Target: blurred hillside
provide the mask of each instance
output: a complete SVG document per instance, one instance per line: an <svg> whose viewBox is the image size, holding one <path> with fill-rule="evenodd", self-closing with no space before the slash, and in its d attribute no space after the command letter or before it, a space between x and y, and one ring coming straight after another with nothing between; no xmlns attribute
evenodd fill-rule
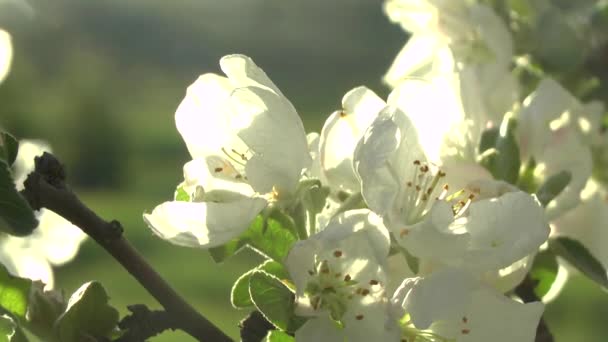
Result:
<svg viewBox="0 0 608 342"><path fill-rule="evenodd" d="M0 89L0 99L3 103L0 123L20 137L40 137L51 141L68 165L72 180L83 186L132 185L138 169L156 160L183 161L188 157L173 125L173 114L187 87L202 72L219 72L218 60L225 54L242 53L249 55L264 69L304 116L308 128L318 130L325 116L339 106L342 95L354 86L365 84L382 93L387 93L378 80L404 42L405 35L385 19L378 2L345 0L328 3L324 1L230 1L191 0L173 4L163 1L96 1L60 0L31 2L33 13L8 7L0 18L13 34L16 58L11 75ZM179 176L175 176L167 185L140 190L168 193Z"/></svg>

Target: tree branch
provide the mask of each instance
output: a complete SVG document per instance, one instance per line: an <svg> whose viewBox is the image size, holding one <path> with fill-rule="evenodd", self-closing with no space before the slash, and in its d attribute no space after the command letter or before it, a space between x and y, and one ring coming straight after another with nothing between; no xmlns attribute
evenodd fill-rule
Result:
<svg viewBox="0 0 608 342"><path fill-rule="evenodd" d="M515 294L519 297L526 303L540 301L537 295L535 294L534 289L536 285L534 280L533 280L527 275L520 285L517 286L515 290ZM535 342L554 342L554 338L542 316L541 317L537 329L536 337Z"/></svg>
<svg viewBox="0 0 608 342"><path fill-rule="evenodd" d="M54 156L46 152L42 156L35 158L35 171L29 175L24 184L25 188L22 193L33 208L37 210L43 207L49 209L63 217L81 229L107 251L162 305L168 314L177 318L175 328L179 328L201 341L233 341L212 323L198 313L195 309L176 293L162 277L149 265L137 251L122 235L123 229L118 221L106 222L80 201L81 200L65 185L65 174L62 166Z"/></svg>

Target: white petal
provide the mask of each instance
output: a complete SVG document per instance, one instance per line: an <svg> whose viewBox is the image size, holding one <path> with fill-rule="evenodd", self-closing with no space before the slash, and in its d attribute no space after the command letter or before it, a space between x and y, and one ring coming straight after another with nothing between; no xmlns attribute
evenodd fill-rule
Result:
<svg viewBox="0 0 608 342"><path fill-rule="evenodd" d="M412 178L414 171L413 163L417 160L422 162L427 161L418 142L418 135L415 127L402 111L394 107L388 106L382 110L378 117L368 129L356 148L354 155L354 168L361 182L362 194L369 208L380 215L387 213L393 206L401 188Z"/></svg>
<svg viewBox="0 0 608 342"><path fill-rule="evenodd" d="M5 30L0 29L0 82L2 82L6 77L10 69L12 63L13 55L12 43L11 42L11 37L8 32L4 31Z"/></svg>
<svg viewBox="0 0 608 342"><path fill-rule="evenodd" d="M488 287L482 287L473 293L472 301L468 310L461 316L467 318L467 324L460 324L460 330L449 335L449 331L443 332L439 325L434 331L438 334L456 338L458 342L483 342L487 341L504 342L510 342L514 341L529 342L535 342L536 328L544 310L544 304L537 302L523 304L510 299Z"/></svg>
<svg viewBox="0 0 608 342"><path fill-rule="evenodd" d="M308 169L312 161L308 151L308 146L302 122L292 105L286 98L271 91L261 88L250 87L236 89L232 94L231 99L232 108L231 127L246 144L254 155L246 163L246 172L250 183L257 192L264 193L272 191L274 186L277 191L293 191L304 169Z"/></svg>
<svg viewBox="0 0 608 342"><path fill-rule="evenodd" d="M177 109L175 115L176 125L186 144L193 158L201 158L210 153L218 153L223 148L243 150L243 144L230 129L230 113L229 98L234 88L227 78L214 74L203 74L193 84L188 87L186 95Z"/></svg>
<svg viewBox="0 0 608 342"><path fill-rule="evenodd" d="M478 271L493 270L504 268L534 252L547 240L550 231L544 211L536 199L526 193L519 191L517 192L509 192L497 198L477 201L471 204L467 218L466 229L471 234L470 250L462 266Z"/></svg>
<svg viewBox="0 0 608 342"><path fill-rule="evenodd" d="M330 319L329 316L325 315L309 319L306 323L295 332L295 337L298 342L335 342L344 341L343 331L337 326L337 323Z"/></svg>
<svg viewBox="0 0 608 342"><path fill-rule="evenodd" d="M144 214L144 220L156 235L175 244L190 247L209 248L223 244L236 237L246 230L257 215L266 205L266 201L260 198L244 198L236 201L224 203L202 202L166 202L156 207L151 214Z"/></svg>
<svg viewBox="0 0 608 342"><path fill-rule="evenodd" d="M465 310L472 300L472 292L476 289L478 285L470 275L464 272L454 269L446 269L434 273L416 282L409 292L405 294L402 304L405 309L410 315L415 326L419 329L427 329L434 321L459 319L460 314Z"/></svg>
<svg viewBox="0 0 608 342"><path fill-rule="evenodd" d="M35 157L40 156L45 152L51 152L51 148L49 144L40 140L35 140L21 139L19 142L19 147L17 156L13 165L13 175L17 190L23 190L23 183L29 174L34 171L35 165Z"/></svg>
<svg viewBox="0 0 608 342"><path fill-rule="evenodd" d="M32 240L32 248L41 251L48 261L53 265L59 266L73 259L76 255L81 244L88 237L79 228L73 225L62 217L49 210L42 209L38 217L40 223L37 229L27 239Z"/></svg>
<svg viewBox="0 0 608 342"><path fill-rule="evenodd" d="M220 66L222 70L228 77L231 83L234 88L249 87L255 87L269 90L282 97L283 95L266 74L265 72L254 63L252 59L246 56L238 54L231 54L223 57L220 61Z"/></svg>
<svg viewBox="0 0 608 342"><path fill-rule="evenodd" d="M574 209L562 215L551 223L557 235L569 237L578 240L601 262L604 267L608 269L608 250L606 246L608 243L608 205L606 191L603 187L594 181L589 181L585 189L582 194L582 203Z"/></svg>
<svg viewBox="0 0 608 342"><path fill-rule="evenodd" d="M355 148L365 131L377 116L380 110L386 106L385 102L372 91L364 87L359 87L351 90L344 97L342 101L343 109L335 112L327 119L321 132L320 143L320 160L322 168L330 186L353 193L361 190L352 166L352 159Z"/></svg>
<svg viewBox="0 0 608 342"><path fill-rule="evenodd" d="M434 72L437 67L433 63L433 59L439 54L438 50L448 49L446 46L442 45L437 36L425 34L415 34L410 37L407 43L398 54L389 69L384 76L383 81L392 88L396 88L402 82L409 78L426 77ZM450 52L447 56L451 56Z"/></svg>
<svg viewBox="0 0 608 342"><path fill-rule="evenodd" d="M437 260L457 260L462 257L468 246L470 238L469 234L460 229L460 223L454 220L452 209L450 205L443 201L438 201L431 209L422 221L412 226L405 227L397 226L390 227L399 244L406 248L408 252L417 257L426 259Z"/></svg>

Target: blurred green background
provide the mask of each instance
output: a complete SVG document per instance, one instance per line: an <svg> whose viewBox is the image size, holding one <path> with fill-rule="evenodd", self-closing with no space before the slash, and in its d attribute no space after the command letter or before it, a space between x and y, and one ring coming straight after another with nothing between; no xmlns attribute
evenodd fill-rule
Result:
<svg viewBox="0 0 608 342"><path fill-rule="evenodd" d="M214 264L205 251L174 247L152 236L141 219L142 213L171 198L175 187L182 179L182 166L190 157L174 125L173 115L188 86L203 72L219 72L218 60L221 56L232 53L246 53L260 65L298 109L309 131L319 131L326 115L339 108L342 96L351 88L364 83L384 97L388 92L379 79L406 40L406 35L384 17L379 1L361 0L222 0L187 0L176 2L157 0L80 0L30 1L28 6L12 5L5 0L0 7L0 22L13 36L15 58L11 74L0 87L0 124L19 138L35 138L47 140L67 167L69 179L87 204L104 217L121 221L128 237L170 283L203 313L232 336L238 337L238 321L248 313L231 309L229 302L229 287L241 273L259 262L259 256L246 252L221 265ZM574 278L557 301L548 305L546 317L559 342L572 341L602 342L608 340L608 296L585 279ZM127 304L143 303L159 307L138 284L97 246L87 240L75 262L56 270L57 284L69 293L85 281L97 279L107 287L113 305L125 314ZM179 333L165 333L152 341L189 341L189 337Z"/></svg>

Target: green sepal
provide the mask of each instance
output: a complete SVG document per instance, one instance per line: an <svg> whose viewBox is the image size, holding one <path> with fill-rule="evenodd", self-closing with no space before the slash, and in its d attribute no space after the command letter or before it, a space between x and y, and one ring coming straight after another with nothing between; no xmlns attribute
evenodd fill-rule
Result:
<svg viewBox="0 0 608 342"><path fill-rule="evenodd" d="M32 233L34 229L39 225L34 212L25 199L16 189L12 176L8 166L5 161L0 160L0 230L14 236L26 236Z"/></svg>
<svg viewBox="0 0 608 342"><path fill-rule="evenodd" d="M185 187L181 185L176 188L174 196L174 200L176 201L191 202L191 197L188 193L184 188Z"/></svg>
<svg viewBox="0 0 608 342"><path fill-rule="evenodd" d="M536 193L536 196L544 208L555 198L567 187L571 180L571 173L567 171L561 171L549 177L539 188Z"/></svg>
<svg viewBox="0 0 608 342"><path fill-rule="evenodd" d="M6 132L0 132L0 159L4 160L8 164L6 165L12 166L16 159L18 152L19 144L18 140L13 137L13 136Z"/></svg>
<svg viewBox="0 0 608 342"><path fill-rule="evenodd" d="M551 251L568 262L571 265L581 272L581 273L601 286L604 290L608 290L608 277L605 269L602 265L579 241L565 237L559 237L555 238L549 239L549 247Z"/></svg>
<svg viewBox="0 0 608 342"><path fill-rule="evenodd" d="M538 253L535 257L533 264L530 270L529 275L536 285L534 291L537 297L541 298L547 294L555 280L556 280L559 267L555 254L549 249L547 249Z"/></svg>
<svg viewBox="0 0 608 342"><path fill-rule="evenodd" d="M306 322L306 318L299 317L294 314L295 304L295 295L289 287L285 285L283 281L275 276L260 270L256 270L251 274L249 282L249 291L252 301L258 310L263 314L266 319L278 328L284 331L293 332Z"/></svg>
<svg viewBox="0 0 608 342"><path fill-rule="evenodd" d="M95 338L108 337L110 336L118 323L119 315L118 311L108 304L109 297L101 284L93 281L84 284L73 294L69 300L67 309L57 320L54 327L56 337L63 342L79 342L91 337Z"/></svg>
<svg viewBox="0 0 608 342"><path fill-rule="evenodd" d="M249 281L253 272L260 270L272 275L276 277L289 287L293 287L289 279L289 275L285 268L279 262L268 260L262 264L248 271L239 277L232 287L231 294L231 303L235 309L248 309L254 307L249 291Z"/></svg>

